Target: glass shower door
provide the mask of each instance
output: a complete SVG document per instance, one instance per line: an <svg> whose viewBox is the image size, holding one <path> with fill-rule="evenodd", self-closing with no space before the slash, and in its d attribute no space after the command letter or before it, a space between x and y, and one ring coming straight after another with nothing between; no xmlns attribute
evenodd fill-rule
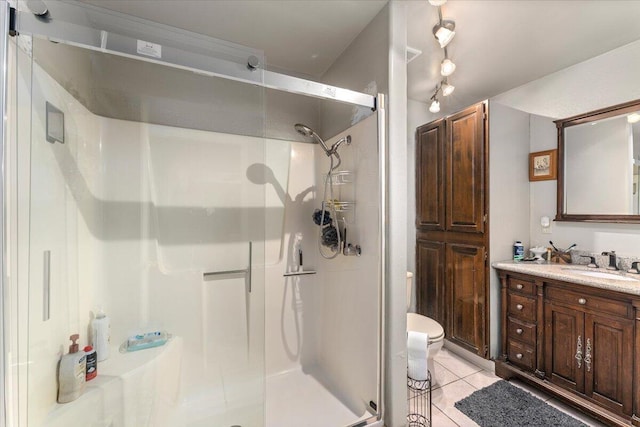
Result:
<svg viewBox="0 0 640 427"><path fill-rule="evenodd" d="M265 163L263 88L193 71L22 35L15 38L18 62L18 190L22 192L18 208L22 222L20 275L29 292L23 308L28 311L28 334L24 340L26 371L20 426L75 426L79 420L89 426L264 426L264 326L265 188L248 179L250 166ZM58 404L58 360L69 350L69 336L78 333L81 350L92 341L91 325L100 308L109 316L111 341L106 359L98 362L98 376L86 384L76 401ZM154 348L140 349L131 338L149 332L167 332L171 340Z"/></svg>

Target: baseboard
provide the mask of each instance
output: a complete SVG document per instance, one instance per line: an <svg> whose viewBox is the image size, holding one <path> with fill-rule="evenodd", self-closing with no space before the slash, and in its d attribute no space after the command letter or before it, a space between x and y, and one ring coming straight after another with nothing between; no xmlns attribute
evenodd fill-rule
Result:
<svg viewBox="0 0 640 427"><path fill-rule="evenodd" d="M487 371L495 372L495 364L492 360L488 360L481 357L461 347L446 339L444 341L444 348L472 363L477 366L478 366Z"/></svg>

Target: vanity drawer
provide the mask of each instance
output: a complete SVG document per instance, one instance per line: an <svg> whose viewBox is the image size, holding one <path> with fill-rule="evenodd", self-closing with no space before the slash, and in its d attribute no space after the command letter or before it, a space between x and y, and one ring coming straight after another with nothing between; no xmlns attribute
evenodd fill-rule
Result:
<svg viewBox="0 0 640 427"><path fill-rule="evenodd" d="M508 294L508 313L520 319L535 322L536 318L536 299L514 294Z"/></svg>
<svg viewBox="0 0 640 427"><path fill-rule="evenodd" d="M527 344L534 346L536 342L536 325L521 321L515 318L509 317L508 320L507 331L508 329L508 337L512 339L516 339L521 341Z"/></svg>
<svg viewBox="0 0 640 427"><path fill-rule="evenodd" d="M535 295L536 287L534 282L524 280L516 278L510 277L508 285L509 290L525 294L531 295Z"/></svg>
<svg viewBox="0 0 640 427"><path fill-rule="evenodd" d="M512 363L520 366L531 371L535 371L535 352L534 347L523 344L516 341L510 340L508 344L508 351L507 356L509 361Z"/></svg>
<svg viewBox="0 0 640 427"><path fill-rule="evenodd" d="M582 293L560 288L549 286L546 290L546 298L549 300L562 303L586 308L600 312L614 315L622 317L628 317L630 313L630 306L621 302L610 300L600 297L592 296L586 293Z"/></svg>

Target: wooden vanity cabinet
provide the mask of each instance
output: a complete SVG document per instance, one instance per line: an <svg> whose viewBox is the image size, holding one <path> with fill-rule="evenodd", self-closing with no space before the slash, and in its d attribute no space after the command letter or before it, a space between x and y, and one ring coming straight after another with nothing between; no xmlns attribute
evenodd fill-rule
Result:
<svg viewBox="0 0 640 427"><path fill-rule="evenodd" d="M634 295L506 271L498 270L501 282L502 304L502 356L496 363L496 374L506 379L517 377L554 395L610 425L619 426L640 425L640 297Z"/></svg>
<svg viewBox="0 0 640 427"><path fill-rule="evenodd" d="M563 286L550 285L547 289L545 300L545 367L546 377L552 382L568 389L578 392L620 414L632 415L633 369L633 342L634 332L633 307L630 301L619 301L596 297L586 289L575 292Z"/></svg>

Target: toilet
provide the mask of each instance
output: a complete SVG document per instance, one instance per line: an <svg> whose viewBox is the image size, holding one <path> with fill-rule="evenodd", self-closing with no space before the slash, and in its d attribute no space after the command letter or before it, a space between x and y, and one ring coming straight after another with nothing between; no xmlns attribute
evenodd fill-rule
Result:
<svg viewBox="0 0 640 427"><path fill-rule="evenodd" d="M445 336L443 327L436 321L428 317L415 313L407 312L407 331L414 331L428 334L429 340L427 351L427 365L432 377L432 381L435 385L436 379L436 375L433 358L443 346ZM407 291L407 310L409 310L411 301L413 272L407 272L407 281L406 285Z"/></svg>

